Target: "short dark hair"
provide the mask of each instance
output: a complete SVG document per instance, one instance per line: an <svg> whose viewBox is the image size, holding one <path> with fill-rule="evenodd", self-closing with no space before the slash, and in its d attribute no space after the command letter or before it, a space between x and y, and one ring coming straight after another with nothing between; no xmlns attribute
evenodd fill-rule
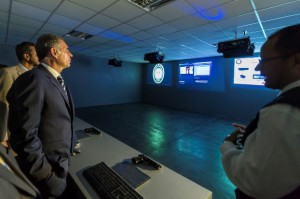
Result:
<svg viewBox="0 0 300 199"><path fill-rule="evenodd" d="M276 51L287 55L300 52L300 24L296 24L294 25L288 26L277 31L271 35L268 39L268 40L273 38L278 37L278 38L275 44L274 43L275 51Z"/></svg>
<svg viewBox="0 0 300 199"><path fill-rule="evenodd" d="M45 58L48 54L51 48L55 47L59 47L59 40L63 40L64 39L60 37L52 34L42 34L38 39L36 43L36 49L39 60L41 60Z"/></svg>
<svg viewBox="0 0 300 199"><path fill-rule="evenodd" d="M15 46L16 55L19 61L21 61L23 59L23 55L29 52L29 47L34 46L35 48L35 44L31 42L23 42Z"/></svg>

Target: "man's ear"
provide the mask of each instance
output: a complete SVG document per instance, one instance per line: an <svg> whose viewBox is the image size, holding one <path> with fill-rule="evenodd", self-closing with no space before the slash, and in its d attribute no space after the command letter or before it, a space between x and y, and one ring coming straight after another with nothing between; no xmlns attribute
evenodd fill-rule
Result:
<svg viewBox="0 0 300 199"><path fill-rule="evenodd" d="M51 48L50 51L51 55L56 58L58 57L59 53L57 49L55 48Z"/></svg>
<svg viewBox="0 0 300 199"><path fill-rule="evenodd" d="M23 53L23 59L25 59L27 61L31 60L30 59L30 58L29 54L25 53L24 55Z"/></svg>

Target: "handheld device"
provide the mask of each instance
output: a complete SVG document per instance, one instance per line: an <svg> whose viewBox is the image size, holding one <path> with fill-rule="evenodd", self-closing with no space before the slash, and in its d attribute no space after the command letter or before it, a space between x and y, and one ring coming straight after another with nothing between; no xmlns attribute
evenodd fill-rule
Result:
<svg viewBox="0 0 300 199"><path fill-rule="evenodd" d="M162 166L153 160L146 156L142 154L141 154L136 157L132 158L132 162L135 164L145 163L146 164L152 166L156 169L158 170L158 169L162 168Z"/></svg>
<svg viewBox="0 0 300 199"><path fill-rule="evenodd" d="M102 132L92 127L88 128L85 128L84 130L86 133L100 135L102 134Z"/></svg>

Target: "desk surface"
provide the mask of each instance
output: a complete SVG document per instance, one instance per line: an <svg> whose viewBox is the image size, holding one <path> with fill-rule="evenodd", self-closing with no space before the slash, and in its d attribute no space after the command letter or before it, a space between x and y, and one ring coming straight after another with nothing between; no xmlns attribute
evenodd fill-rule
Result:
<svg viewBox="0 0 300 199"><path fill-rule="evenodd" d="M103 161L109 166L111 167L116 164L135 157L141 153L107 134L103 132L102 135L93 135L80 139L81 149L82 152L79 155L73 156L69 171L71 176L84 196L87 198L99 198L82 174L83 169ZM145 199L212 199L212 192L207 189L202 187L168 168L162 165L163 168L159 170L149 170L139 167L140 170L150 176L151 179L136 189ZM75 130L83 129L92 126L77 117L74 124Z"/></svg>

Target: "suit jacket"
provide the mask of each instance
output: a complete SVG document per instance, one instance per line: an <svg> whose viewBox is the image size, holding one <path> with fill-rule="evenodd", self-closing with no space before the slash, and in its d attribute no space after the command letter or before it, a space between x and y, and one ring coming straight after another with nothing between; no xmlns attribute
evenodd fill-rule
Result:
<svg viewBox="0 0 300 199"><path fill-rule="evenodd" d="M6 152L6 148L4 148L1 144L0 147L0 156L9 167L11 171L4 167L5 166L0 165L0 198L40 198L40 194L38 190L29 180L22 172L18 166L16 161L14 157L10 154Z"/></svg>
<svg viewBox="0 0 300 199"><path fill-rule="evenodd" d="M73 144L72 140L76 137L73 129L74 109L71 94L67 97L63 88L56 78L44 67L41 65L36 68L21 75L14 83L7 96L9 104L9 115L8 126L11 133L10 138L10 143L14 151L18 154L17 159L22 170L35 184L39 188L43 195L54 196L58 196L62 193L66 186L66 178L73 148Z"/></svg>
<svg viewBox="0 0 300 199"><path fill-rule="evenodd" d="M13 83L22 73L26 72L20 65L16 65L16 66L7 67L0 70L0 141L3 141L7 132L8 110L8 103L6 99L7 94Z"/></svg>

